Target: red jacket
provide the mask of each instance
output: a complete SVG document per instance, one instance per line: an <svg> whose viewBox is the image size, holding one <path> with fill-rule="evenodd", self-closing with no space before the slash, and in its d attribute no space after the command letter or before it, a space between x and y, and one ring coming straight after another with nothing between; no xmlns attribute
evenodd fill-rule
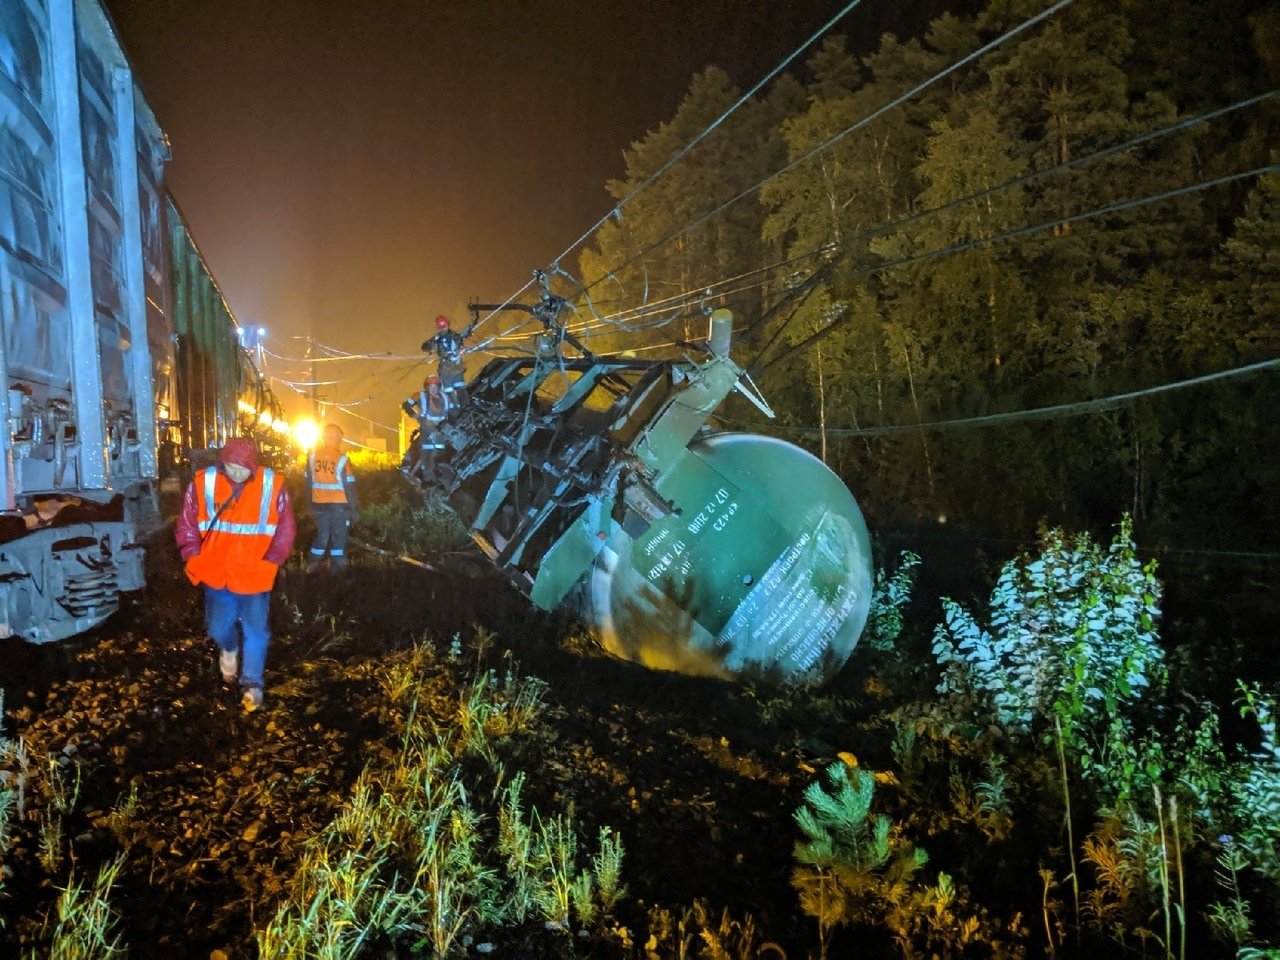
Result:
<svg viewBox="0 0 1280 960"><path fill-rule="evenodd" d="M181 510L175 523L175 538L183 560L187 561L200 552L202 535L199 529L201 491L197 491L194 480L186 489ZM276 530L262 559L278 566L286 561L292 549L296 534L296 522L287 490L281 485L275 506L277 517ZM262 468L254 466L255 471Z"/></svg>

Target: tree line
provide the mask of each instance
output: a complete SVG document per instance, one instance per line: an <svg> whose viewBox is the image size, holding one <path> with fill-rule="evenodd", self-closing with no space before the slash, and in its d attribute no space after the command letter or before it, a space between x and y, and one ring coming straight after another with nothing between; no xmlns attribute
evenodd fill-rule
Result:
<svg viewBox="0 0 1280 960"><path fill-rule="evenodd" d="M1262 2L1076 2L866 123L864 119L1046 6L1039 0L995 0L975 15L942 14L919 39L884 36L872 52L855 56L844 36L827 35L798 76L784 75L737 110L654 182L631 194L742 96L724 72L713 66L696 75L674 115L625 151L626 174L607 188L625 207L597 231L578 261L579 326L591 349L668 356L704 334L707 308L731 306L736 316L736 358L754 374L779 417L771 427L820 455L849 482L875 524L912 524L946 517L970 530L1024 537L1037 522L1109 526L1128 510L1147 540L1217 548L1259 549L1277 522L1276 375L1272 370L1069 417L859 437L860 428L921 425L1110 396L1275 358L1280 351L1280 175L1274 171L1133 206L1124 204L1280 162L1280 98L1270 98L1093 159L1091 155L1280 87L1280 9ZM729 418L759 419L744 405Z"/></svg>

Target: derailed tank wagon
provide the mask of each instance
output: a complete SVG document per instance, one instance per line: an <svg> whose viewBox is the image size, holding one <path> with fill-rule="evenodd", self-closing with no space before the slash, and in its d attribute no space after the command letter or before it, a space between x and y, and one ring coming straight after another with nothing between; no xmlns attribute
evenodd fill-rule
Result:
<svg viewBox="0 0 1280 960"><path fill-rule="evenodd" d="M558 321L565 302L549 294L530 310L546 327L535 356L491 360L468 385L468 401L443 430L449 449L439 493L462 519L483 551L539 607L574 606L592 626L608 651L646 666L698 674L809 682L829 678L851 655L868 615L872 585L870 541L860 510L846 486L819 459L784 441L752 434L719 432L707 422L729 393L740 392L768 411L728 353L732 318L718 311L703 353L677 362L592 356ZM577 348L578 358L562 355L565 341Z"/></svg>
<svg viewBox="0 0 1280 960"><path fill-rule="evenodd" d="M178 472L190 450L218 444L233 432L274 421L275 407L236 341L235 322L163 184L169 145L138 87L109 21L96 0L3 0L0 9L0 366L5 378L0 413L0 634L41 642L69 637L103 620L118 607L120 594L143 586L143 540L161 524L157 493L161 480Z"/></svg>

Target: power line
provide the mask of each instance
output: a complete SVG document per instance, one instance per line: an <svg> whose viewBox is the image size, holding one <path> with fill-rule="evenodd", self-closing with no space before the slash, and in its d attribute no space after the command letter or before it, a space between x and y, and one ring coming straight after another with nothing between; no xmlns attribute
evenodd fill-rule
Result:
<svg viewBox="0 0 1280 960"><path fill-rule="evenodd" d="M698 144L717 129L734 113L777 76L808 48L824 35L859 4L862 0L851 0L834 16L782 60L731 106L709 124L694 138L628 193L610 210L559 255L553 262L557 264L611 219L620 216L623 207L691 152Z"/></svg>
<svg viewBox="0 0 1280 960"><path fill-rule="evenodd" d="M1183 390L1222 380L1255 375L1269 369L1280 370L1280 359L1271 359L1248 365L1106 397L1010 412L933 422L863 428L826 428L825 435L839 437L879 437L938 430L984 427L1013 422L1077 416L1114 409L1144 398ZM823 427L768 424L718 417L721 421L756 428L768 425L771 429L805 435L822 435Z"/></svg>
<svg viewBox="0 0 1280 960"><path fill-rule="evenodd" d="M884 224L859 232L838 244L833 241L808 251L744 273L686 289L678 294L586 321L569 330L581 334L611 323L625 330L648 329L655 325L636 325L637 321L656 314L665 314L672 309L687 307L693 301L728 294L716 288L752 275L806 260L866 240L894 232L909 224L1000 192L1057 174L1174 134L1279 96L1280 90L1271 90L1195 116L1181 119L1157 129L1050 167L1024 174ZM766 352L773 340L761 352Z"/></svg>
<svg viewBox="0 0 1280 960"><path fill-rule="evenodd" d="M274 359L287 363L306 365L317 363L366 360L373 361L402 361L410 359L418 359L417 355L409 355L386 353L343 353L339 355L304 357L289 357L272 352L264 347L263 352Z"/></svg>
<svg viewBox="0 0 1280 960"><path fill-rule="evenodd" d="M866 277L904 266L944 257L978 247L1001 243L1058 227L1129 210L1241 180L1280 171L1280 162L1203 181L1139 198L1118 202L1081 213L1053 219L1035 225L1019 228L989 237L966 241L943 248L911 255L874 266L862 268L853 272L853 276ZM848 321L847 314L817 331L762 367L758 366L760 357L750 366L753 371L762 372L811 345Z"/></svg>
<svg viewBox="0 0 1280 960"><path fill-rule="evenodd" d="M570 327L571 332L582 333L608 325L616 326L626 331L647 328L632 326L635 322L655 314L662 314L695 301L725 296L746 288L726 292L720 289L725 285L762 273L796 264L836 249L836 244L825 244L821 247L801 254L793 255L773 263L746 271L735 276L718 279L708 284L702 284L662 299L600 317L595 321L585 321L580 328Z"/></svg>
<svg viewBox="0 0 1280 960"><path fill-rule="evenodd" d="M1181 120L1122 142L1072 159L1041 170L1028 173L882 225L859 233L845 242L851 243L884 235L923 218L947 211L963 204L982 199L1000 191L1027 184L1087 163L1131 149L1265 101L1280 95L1280 89L1274 89L1212 111Z"/></svg>
<svg viewBox="0 0 1280 960"><path fill-rule="evenodd" d="M898 107L929 87L1001 45L1008 40L1041 22L1067 6L1075 0L1058 0L1053 5L1016 25L993 40L962 57L891 101L851 124L824 142L812 148L777 171L738 193L718 206L661 240L650 245L617 267L612 268L580 290L578 294L583 294L604 279L701 225L746 197L753 195L768 183L831 147L841 140Z"/></svg>

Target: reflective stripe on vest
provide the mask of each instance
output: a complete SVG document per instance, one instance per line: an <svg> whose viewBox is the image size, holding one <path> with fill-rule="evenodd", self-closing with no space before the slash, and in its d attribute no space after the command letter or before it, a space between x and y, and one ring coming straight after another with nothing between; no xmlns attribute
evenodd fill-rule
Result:
<svg viewBox="0 0 1280 960"><path fill-rule="evenodd" d="M343 476L348 460L346 454L342 455L338 461L334 472L337 482L333 483L320 483L315 480L315 453L312 452L309 459L309 466L312 479L312 490L344 491L343 482Z"/></svg>
<svg viewBox="0 0 1280 960"><path fill-rule="evenodd" d="M419 391L418 399L419 418L434 423L444 422L447 418L449 406L447 399L442 392L440 409L438 413L432 411L429 402L429 397L425 391Z"/></svg>
<svg viewBox="0 0 1280 960"><path fill-rule="evenodd" d="M262 477L262 490L259 519L257 523L235 523L212 519L218 512L215 493L218 470L215 466L204 470L204 494L206 519L199 521L198 527L203 534L211 531L239 535L258 535L275 536L277 525L269 522L274 482L274 471L264 467Z"/></svg>

